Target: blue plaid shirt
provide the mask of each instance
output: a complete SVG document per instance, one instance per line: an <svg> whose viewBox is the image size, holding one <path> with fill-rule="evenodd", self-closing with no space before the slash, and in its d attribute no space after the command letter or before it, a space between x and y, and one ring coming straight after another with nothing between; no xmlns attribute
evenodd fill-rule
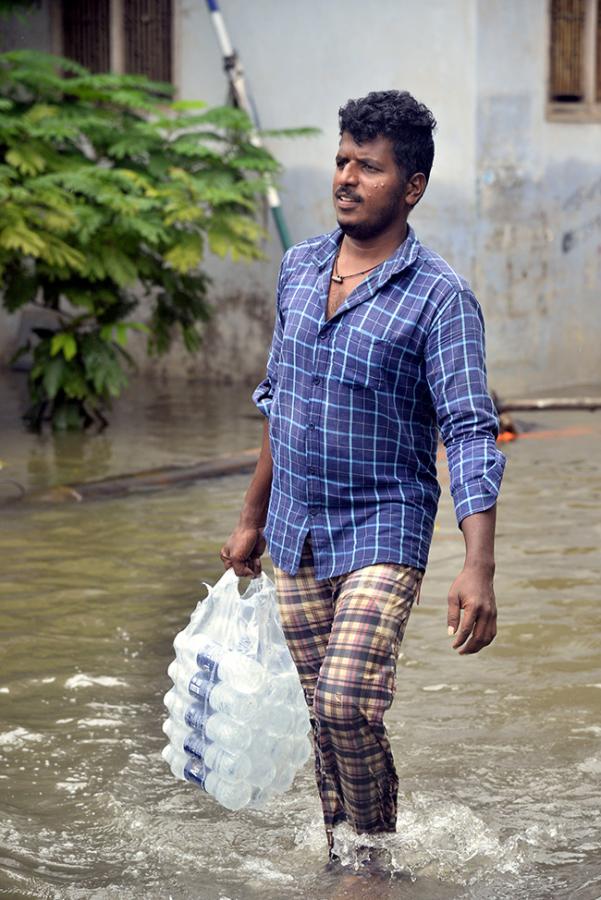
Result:
<svg viewBox="0 0 601 900"><path fill-rule="evenodd" d="M317 579L324 579L379 562L397 562L425 570L440 492L436 472L438 429L446 448L457 521L495 504L506 460L495 444L499 424L486 384L483 320L479 306L468 286L442 258L420 244L410 227L405 242L351 292L332 318L326 321L326 306L333 263L342 235L340 230L298 244L285 253L279 274L276 323L265 377L253 394L253 400L269 421L274 474L265 533L273 563L290 574L296 574L305 537L310 531Z"/></svg>

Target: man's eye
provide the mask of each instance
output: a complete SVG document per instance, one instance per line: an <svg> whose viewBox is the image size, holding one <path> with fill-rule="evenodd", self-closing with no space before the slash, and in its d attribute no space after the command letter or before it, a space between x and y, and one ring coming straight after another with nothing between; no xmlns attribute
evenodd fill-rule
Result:
<svg viewBox="0 0 601 900"><path fill-rule="evenodd" d="M338 169L343 169L346 161L342 159L337 159L335 164Z"/></svg>
<svg viewBox="0 0 601 900"><path fill-rule="evenodd" d="M363 168L370 171L376 171L376 167L368 163L363 163Z"/></svg>

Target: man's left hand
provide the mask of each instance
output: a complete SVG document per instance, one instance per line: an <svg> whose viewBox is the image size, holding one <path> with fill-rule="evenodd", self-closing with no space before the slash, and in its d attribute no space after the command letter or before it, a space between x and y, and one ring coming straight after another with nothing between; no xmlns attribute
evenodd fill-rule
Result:
<svg viewBox="0 0 601 900"><path fill-rule="evenodd" d="M473 654L490 644L495 637L497 612L493 584L493 573L485 569L471 568L465 567L452 584L448 597L448 617L449 635L456 635L451 647L458 649L460 655Z"/></svg>

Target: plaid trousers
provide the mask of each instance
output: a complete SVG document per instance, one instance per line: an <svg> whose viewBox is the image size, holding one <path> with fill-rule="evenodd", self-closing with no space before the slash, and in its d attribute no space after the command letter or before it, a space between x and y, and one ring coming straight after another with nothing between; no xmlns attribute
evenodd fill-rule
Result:
<svg viewBox="0 0 601 900"><path fill-rule="evenodd" d="M302 684L309 709L314 737L316 777L329 839L334 825L346 819L358 834L393 831L396 827L398 779L383 719L384 713L392 704L396 686L396 665L399 648L413 603L418 596L423 573L415 568L394 563L377 564L343 575L319 581L315 578L310 538L304 546L299 570L295 577L275 568L278 603L283 629Z"/></svg>

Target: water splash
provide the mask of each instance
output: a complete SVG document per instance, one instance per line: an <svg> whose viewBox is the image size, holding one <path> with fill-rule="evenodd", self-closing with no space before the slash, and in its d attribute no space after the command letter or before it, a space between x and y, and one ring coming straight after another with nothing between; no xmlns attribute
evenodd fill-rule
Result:
<svg viewBox="0 0 601 900"><path fill-rule="evenodd" d="M0 747L9 747L13 749L21 749L29 743L36 743L44 740L44 735L29 731L23 727L19 726L9 731L0 733Z"/></svg>
<svg viewBox="0 0 601 900"><path fill-rule="evenodd" d="M98 685L104 687L127 687L127 682L121 679L111 676L91 676L84 673L80 673L69 678L65 682L65 687L69 689L77 689L81 687L88 687L94 685Z"/></svg>
<svg viewBox="0 0 601 900"><path fill-rule="evenodd" d="M392 877L407 877L414 881L419 876L429 875L443 881L468 886L491 873L517 875L534 854L533 850L555 842L561 837L559 828L546 828L536 825L503 839L496 831L466 805L436 798L427 793L414 793L409 800L399 806L396 834L357 835L348 824L342 823L334 829L334 850L343 865L358 871L373 850ZM312 823L297 830L295 841L297 847L313 851L324 844L323 827L317 818Z"/></svg>

